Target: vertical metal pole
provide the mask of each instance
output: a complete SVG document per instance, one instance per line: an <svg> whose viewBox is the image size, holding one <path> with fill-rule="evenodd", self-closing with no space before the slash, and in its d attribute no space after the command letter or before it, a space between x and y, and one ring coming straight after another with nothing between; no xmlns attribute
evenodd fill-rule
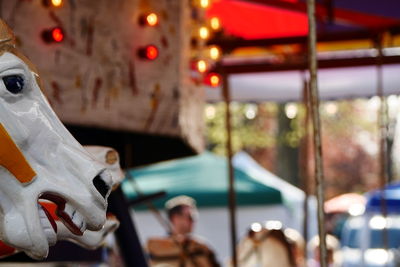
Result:
<svg viewBox="0 0 400 267"><path fill-rule="evenodd" d="M380 202L382 215L386 220L387 214L387 205L385 193L385 187L388 183L389 179L388 170L387 147L388 121L388 111L386 99L383 93L383 80L382 59L383 55L382 46L382 36L380 33L376 41L376 46L378 51L377 62L377 94L380 100L380 108L378 112L379 142L379 163L380 168L379 175L379 180L381 191L381 200ZM385 249L388 249L388 232L386 228L383 228L382 233L382 238L383 244Z"/></svg>
<svg viewBox="0 0 400 267"><path fill-rule="evenodd" d="M376 42L378 52L377 61L377 95L379 96L381 104L380 106L378 118L379 130L380 148L379 152L380 170L380 184L383 189L388 182L388 171L387 173L388 168L387 149L387 135L388 131L387 127L388 117L388 110L385 96L383 94L383 79L382 60L382 56L383 58L381 35Z"/></svg>
<svg viewBox="0 0 400 267"><path fill-rule="evenodd" d="M230 92L227 74L223 73L223 95L225 103L226 111L225 115L226 123L227 142L226 143L228 167L229 191L229 212L231 235L231 249L232 261L233 267L238 267L237 257L236 244L237 240L236 229L236 198L234 184L234 175L232 161L232 150L231 125L230 102Z"/></svg>
<svg viewBox="0 0 400 267"><path fill-rule="evenodd" d="M321 267L327 267L327 254L324 212L324 179L323 175L322 152L321 135L319 111L319 97L317 81L317 66L316 37L315 5L315 0L307 0L307 7L309 30L308 38L309 52L310 91L311 107L313 123L313 134L315 154L315 172L317 196L318 224L319 242L320 264Z"/></svg>
<svg viewBox="0 0 400 267"><path fill-rule="evenodd" d="M309 211L308 207L309 191L309 167L308 169L309 153L310 123L310 107L308 91L308 83L305 77L303 77L303 103L305 110L305 117L304 121L305 133L301 141L300 148L300 156L299 160L300 170L300 176L304 193L303 212L303 235L306 245L309 239L308 236L308 219ZM303 253L304 259L307 259L307 246L304 246Z"/></svg>

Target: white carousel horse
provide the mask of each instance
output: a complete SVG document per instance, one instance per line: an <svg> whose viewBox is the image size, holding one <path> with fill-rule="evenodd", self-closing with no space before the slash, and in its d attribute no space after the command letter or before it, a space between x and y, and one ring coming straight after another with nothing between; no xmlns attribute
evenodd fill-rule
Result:
<svg viewBox="0 0 400 267"><path fill-rule="evenodd" d="M38 199L47 199L57 204L57 213L69 230L75 234L80 235L87 229L96 231L102 228L106 220L107 198L113 186L113 182L110 174L102 163L95 160L72 136L65 128L49 105L40 88L40 80L36 70L29 60L21 54L15 47L15 40L11 31L4 22L0 20L0 161L0 239L9 245L23 251L33 258L40 259L47 257L49 246L56 242L55 222L38 203Z"/></svg>
<svg viewBox="0 0 400 267"><path fill-rule="evenodd" d="M296 243L293 243L293 234L289 240L280 222L274 221L269 221L264 225L257 223L252 224L251 228L248 233L239 243L237 247L238 255L238 262L240 267L252 267L256 266L263 267L274 267L272 266L286 267L303 266L297 258L296 251Z"/></svg>

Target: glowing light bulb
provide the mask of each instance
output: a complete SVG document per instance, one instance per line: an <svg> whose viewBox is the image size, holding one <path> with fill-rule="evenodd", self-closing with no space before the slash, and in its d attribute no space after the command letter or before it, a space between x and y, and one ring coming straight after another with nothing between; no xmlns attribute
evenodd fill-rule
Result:
<svg viewBox="0 0 400 267"><path fill-rule="evenodd" d="M200 7L204 8L208 8L210 4L210 0L200 0Z"/></svg>
<svg viewBox="0 0 400 267"><path fill-rule="evenodd" d="M146 16L146 21L149 26L156 26L158 23L158 17L155 13L151 13Z"/></svg>
<svg viewBox="0 0 400 267"><path fill-rule="evenodd" d="M152 45L148 45L144 47L143 47L138 50L138 54L140 58L147 60L151 60L150 61L154 60L158 57L159 53L158 49L156 46Z"/></svg>
<svg viewBox="0 0 400 267"><path fill-rule="evenodd" d="M147 26L152 27L157 26L159 22L158 16L156 13L152 12L153 13L146 13L139 16L139 25L143 26Z"/></svg>
<svg viewBox="0 0 400 267"><path fill-rule="evenodd" d="M209 51L209 55L211 59L215 60L219 59L221 54L220 50L217 46L214 46L210 47Z"/></svg>
<svg viewBox="0 0 400 267"><path fill-rule="evenodd" d="M205 60L201 60L197 61L197 68L200 73L204 73L207 69L208 65L207 67L207 64Z"/></svg>
<svg viewBox="0 0 400 267"><path fill-rule="evenodd" d="M204 80L205 84L206 84L212 87L216 87L220 85L222 80L221 76L217 73L210 73L208 74L207 74Z"/></svg>
<svg viewBox="0 0 400 267"><path fill-rule="evenodd" d="M52 36L54 40L54 41L59 42L60 42L64 39L64 35L61 29L59 28L55 28L52 32Z"/></svg>
<svg viewBox="0 0 400 267"><path fill-rule="evenodd" d="M156 59L158 55L158 51L157 47L151 45L147 47L146 48L146 55L148 59L152 60Z"/></svg>
<svg viewBox="0 0 400 267"><path fill-rule="evenodd" d="M51 29L45 30L42 32L42 36L43 40L47 43L59 43L63 41L64 39L64 35L65 35L62 29L63 28L57 27Z"/></svg>
<svg viewBox="0 0 400 267"><path fill-rule="evenodd" d="M51 0L51 4L55 7L60 7L61 6L63 1L61 0Z"/></svg>
<svg viewBox="0 0 400 267"><path fill-rule="evenodd" d="M210 78L210 80L211 86L215 87L219 85L220 83L220 77L216 75L212 75Z"/></svg>
<svg viewBox="0 0 400 267"><path fill-rule="evenodd" d="M212 17L210 20L210 25L211 29L213 29L215 31L219 30L221 27L220 19L217 17Z"/></svg>
<svg viewBox="0 0 400 267"><path fill-rule="evenodd" d="M203 26L199 28L199 37L204 40L208 39L210 34L209 31L209 29L207 27Z"/></svg>

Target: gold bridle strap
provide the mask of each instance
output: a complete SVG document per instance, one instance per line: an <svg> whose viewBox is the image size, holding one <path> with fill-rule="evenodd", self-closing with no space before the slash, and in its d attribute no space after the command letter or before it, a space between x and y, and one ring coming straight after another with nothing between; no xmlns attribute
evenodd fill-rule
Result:
<svg viewBox="0 0 400 267"><path fill-rule="evenodd" d="M14 142L9 134L2 124L0 122L0 166L2 166L10 172L19 182L23 183L27 183L33 180L36 175L35 171L32 168L20 150Z"/></svg>

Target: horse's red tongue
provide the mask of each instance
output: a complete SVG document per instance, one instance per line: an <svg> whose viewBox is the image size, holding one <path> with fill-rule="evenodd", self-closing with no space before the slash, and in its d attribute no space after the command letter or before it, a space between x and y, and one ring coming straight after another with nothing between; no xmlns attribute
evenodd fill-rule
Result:
<svg viewBox="0 0 400 267"><path fill-rule="evenodd" d="M65 210L59 210L58 208L57 213L58 217L63 221L65 226L74 234L82 237L83 233L73 222L68 214L63 211Z"/></svg>
<svg viewBox="0 0 400 267"><path fill-rule="evenodd" d="M40 201L39 203L43 209L52 227L56 234L57 232L57 225L54 219L51 215L49 211L47 210L46 205L43 205Z"/></svg>
<svg viewBox="0 0 400 267"><path fill-rule="evenodd" d="M10 246L9 246L1 241L0 242L0 258L6 257L7 256L11 256L11 255L16 253L17 251L17 249Z"/></svg>

